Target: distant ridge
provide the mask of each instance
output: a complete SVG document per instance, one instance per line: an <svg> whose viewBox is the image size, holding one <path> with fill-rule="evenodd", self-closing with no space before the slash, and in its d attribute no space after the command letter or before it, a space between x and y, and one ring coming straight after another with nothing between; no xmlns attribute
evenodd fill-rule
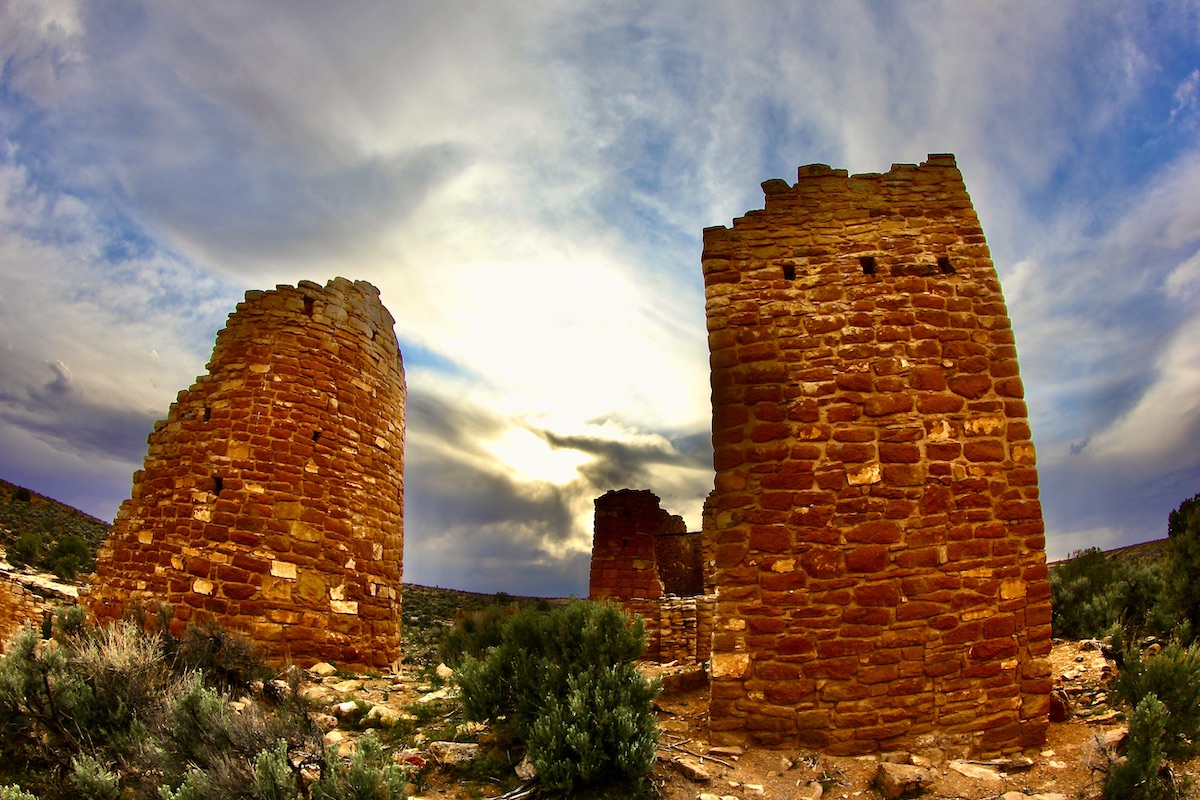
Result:
<svg viewBox="0 0 1200 800"><path fill-rule="evenodd" d="M73 507L24 487L0 479L0 542L10 544L26 532L48 533L51 540L68 533L78 535L88 543L94 552L107 534L110 524Z"/></svg>
<svg viewBox="0 0 1200 800"><path fill-rule="evenodd" d="M1149 562L1161 562L1165 559L1169 542L1167 537L1104 551L1108 558L1138 564ZM1052 568L1061 564L1069 559L1061 559L1048 564Z"/></svg>

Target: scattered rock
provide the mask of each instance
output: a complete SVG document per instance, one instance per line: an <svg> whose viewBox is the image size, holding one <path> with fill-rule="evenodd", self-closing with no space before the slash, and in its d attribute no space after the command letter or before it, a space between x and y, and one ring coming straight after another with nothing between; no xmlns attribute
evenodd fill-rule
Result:
<svg viewBox="0 0 1200 800"><path fill-rule="evenodd" d="M447 699L451 696L450 690L445 688L428 693L417 699L417 703L422 704L427 704L435 701Z"/></svg>
<svg viewBox="0 0 1200 800"><path fill-rule="evenodd" d="M985 766L964 761L957 760L949 762L948 768L966 777L979 780L997 781L998 782L1002 780L1002 776L998 770L992 767Z"/></svg>
<svg viewBox="0 0 1200 800"><path fill-rule="evenodd" d="M688 779L696 783L707 783L711 781L712 777L710 773L696 760L689 758L674 758L671 762L675 769Z"/></svg>
<svg viewBox="0 0 1200 800"><path fill-rule="evenodd" d="M439 663L435 669L435 674L440 678L444 680L449 680L455 672L444 663Z"/></svg>
<svg viewBox="0 0 1200 800"><path fill-rule="evenodd" d="M385 705L373 705L363 720L363 724L367 727L373 727L389 729L394 727L401 722L404 717L401 713L395 709Z"/></svg>
<svg viewBox="0 0 1200 800"><path fill-rule="evenodd" d="M323 731L327 731L335 729L338 724L337 718L329 714L311 714L310 718L316 727Z"/></svg>
<svg viewBox="0 0 1200 800"><path fill-rule="evenodd" d="M300 692L301 698L306 701L315 705L324 705L331 701L333 697L333 692L327 687L317 684L304 687Z"/></svg>
<svg viewBox="0 0 1200 800"><path fill-rule="evenodd" d="M1126 725L1114 729L1108 730L1103 733L1098 737L1103 747L1108 750L1119 753L1123 753L1129 734L1129 727Z"/></svg>
<svg viewBox="0 0 1200 800"><path fill-rule="evenodd" d="M805 785L798 787L798 792L796 795L797 800L821 800L824 794L824 790L821 784L815 780Z"/></svg>
<svg viewBox="0 0 1200 800"><path fill-rule="evenodd" d="M333 684L331 688L338 693L345 694L358 691L363 688L363 681L358 679L349 679Z"/></svg>
<svg viewBox="0 0 1200 800"><path fill-rule="evenodd" d="M407 749L393 753L393 761L397 764L403 766L410 766L414 767L418 770L424 770L427 766L427 760L417 750L411 749Z"/></svg>
<svg viewBox="0 0 1200 800"><path fill-rule="evenodd" d="M1024 756L1016 756L1007 758L998 758L985 761L976 761L968 762L978 765L988 767L993 767L1005 773L1020 773L1027 772L1033 769L1034 763L1032 759Z"/></svg>
<svg viewBox="0 0 1200 800"><path fill-rule="evenodd" d="M873 784L886 799L893 800L907 794L923 792L931 781L931 775L929 771L923 768L910 765L890 762L881 762L874 777Z"/></svg>
<svg viewBox="0 0 1200 800"><path fill-rule="evenodd" d="M343 721L350 720L356 720L361 717L364 711L360 701L344 701L333 706L332 710L334 714L338 719Z"/></svg>
<svg viewBox="0 0 1200 800"><path fill-rule="evenodd" d="M745 754L744 748L737 746L713 746L708 749L707 754L721 758L728 758L736 760Z"/></svg>
<svg viewBox="0 0 1200 800"><path fill-rule="evenodd" d="M1062 687L1055 687L1051 693L1050 698L1049 721L1056 723L1063 722L1070 718L1073 714L1072 704L1069 696Z"/></svg>
<svg viewBox="0 0 1200 800"><path fill-rule="evenodd" d="M527 753L516 766L515 771L517 777L526 782L534 780L537 776L537 772Z"/></svg>
<svg viewBox="0 0 1200 800"><path fill-rule="evenodd" d="M308 673L318 678L324 678L336 674L337 670L333 665L327 662L319 662L308 668Z"/></svg>
<svg viewBox="0 0 1200 800"><path fill-rule="evenodd" d="M429 752L438 762L445 766L459 766L470 762L479 756L480 745L472 743L466 743L438 741L429 743Z"/></svg>

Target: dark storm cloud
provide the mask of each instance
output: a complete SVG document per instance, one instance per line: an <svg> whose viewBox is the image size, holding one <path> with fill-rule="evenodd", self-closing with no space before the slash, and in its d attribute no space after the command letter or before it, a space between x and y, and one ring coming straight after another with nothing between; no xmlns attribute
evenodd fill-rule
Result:
<svg viewBox="0 0 1200 800"><path fill-rule="evenodd" d="M97 403L72 387L68 369L60 362L50 365L55 376L43 386L5 391L0 397L0 426L19 427L47 443L54 449L82 456L131 463L139 462L144 454L146 439L158 417L126 408ZM0 456L0 470L5 469L4 458Z"/></svg>

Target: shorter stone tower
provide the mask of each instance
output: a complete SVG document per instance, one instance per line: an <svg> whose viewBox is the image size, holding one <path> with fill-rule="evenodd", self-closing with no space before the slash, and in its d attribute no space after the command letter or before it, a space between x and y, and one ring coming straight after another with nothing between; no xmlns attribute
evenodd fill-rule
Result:
<svg viewBox="0 0 1200 800"><path fill-rule="evenodd" d="M622 489L608 492L595 500L595 523L589 587L589 599L615 601L631 613L642 616L646 626L647 639L646 660L662 662L677 661L688 665L708 660L711 637L711 598L703 596L703 571L700 533L688 533L683 518L661 509L659 497L647 490Z"/></svg>
<svg viewBox="0 0 1200 800"><path fill-rule="evenodd" d="M181 394L151 435L143 469L134 474L132 497L123 503L101 552L86 606L99 623L119 619L137 605L149 611L163 602L174 610L173 628L205 615L249 635L272 659L306 666L324 659L350 668L386 668L399 658L403 527L403 463L406 391L402 363L391 317L373 285L336 278L323 287L307 281L269 291L249 291L218 335L206 375Z"/></svg>

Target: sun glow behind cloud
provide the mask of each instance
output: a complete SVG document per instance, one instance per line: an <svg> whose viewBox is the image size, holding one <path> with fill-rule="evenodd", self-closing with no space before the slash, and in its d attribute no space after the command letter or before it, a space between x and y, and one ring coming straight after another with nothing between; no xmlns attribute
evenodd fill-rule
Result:
<svg viewBox="0 0 1200 800"><path fill-rule="evenodd" d="M587 455L578 451L554 448L546 441L529 430L512 428L503 432L497 439L483 443L486 449L514 472L524 482L545 482L555 484L566 484L579 477L579 467L591 460Z"/></svg>

